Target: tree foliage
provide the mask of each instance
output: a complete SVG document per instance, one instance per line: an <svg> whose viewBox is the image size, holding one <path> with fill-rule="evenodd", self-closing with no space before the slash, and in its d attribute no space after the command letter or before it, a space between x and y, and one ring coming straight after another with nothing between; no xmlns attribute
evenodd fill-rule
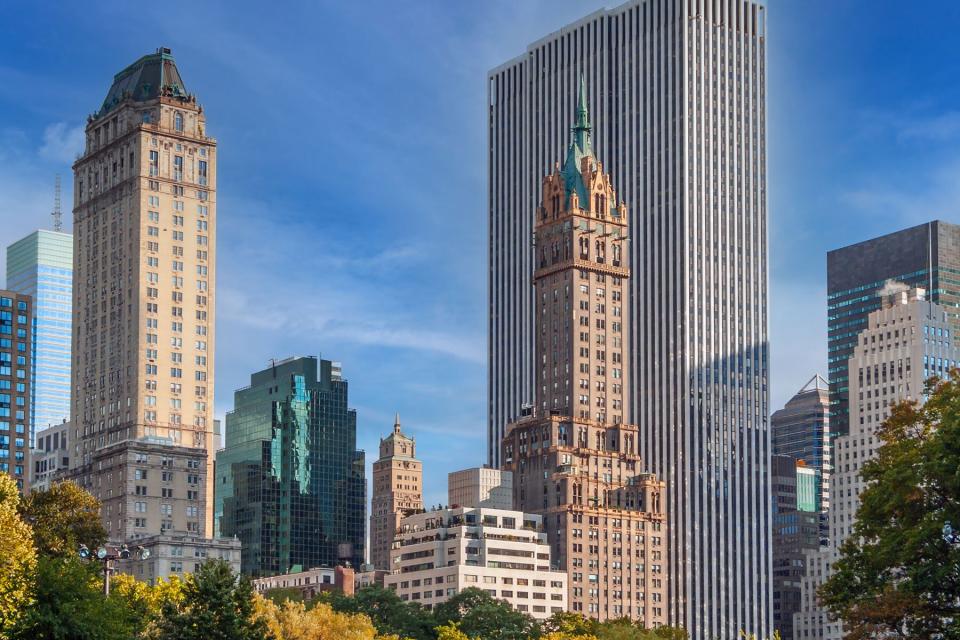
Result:
<svg viewBox="0 0 960 640"><path fill-rule="evenodd" d="M173 576L168 580L160 579L154 586L138 580L127 574L118 574L111 578L111 598L117 601L131 621L133 627L136 631L136 638L148 639L155 638L159 633L165 603L171 603L175 606L180 606L183 601L183 589L184 583L178 576Z"/></svg>
<svg viewBox="0 0 960 640"><path fill-rule="evenodd" d="M119 600L105 597L102 592L102 581L98 565L84 562L75 557L67 558L41 556L37 563L35 580L36 596L33 605L27 608L24 615L10 636L17 640L75 640L129 640L135 634L135 620Z"/></svg>
<svg viewBox="0 0 960 640"><path fill-rule="evenodd" d="M258 601L256 607L258 616L264 620L271 636L275 640L375 640L376 631L369 617L361 614L336 613L331 606L325 603L320 603L309 609L301 602L289 600L280 605L270 600L257 596Z"/></svg>
<svg viewBox="0 0 960 640"><path fill-rule="evenodd" d="M253 589L248 579L244 577L239 578L225 561L217 559L204 562L196 573L188 575L183 586L183 596L180 602L167 601L163 604L158 636L159 640L261 640L268 634L265 621L254 614L255 603Z"/></svg>
<svg viewBox="0 0 960 640"><path fill-rule="evenodd" d="M867 486L860 495L860 507L851 533L841 548L841 557L834 564L834 573L818 593L831 612L844 621L849 640L889 635L906 638L960 639L960 545L950 545L941 534L945 522L960 523L960 372L955 369L946 381L935 380L927 387L927 403L908 402L897 405L877 433L882 443L874 459L863 464L861 474Z"/></svg>
<svg viewBox="0 0 960 640"><path fill-rule="evenodd" d="M394 635L412 640L433 640L436 636L434 629L434 615L428 610L418 604L403 602L393 590L372 585L358 590L352 597L336 592L327 592L319 596L318 601L328 603L334 610L342 613L365 614L371 619L378 633L382 635Z"/></svg>
<svg viewBox="0 0 960 640"><path fill-rule="evenodd" d="M539 628L533 619L521 612L515 610L505 601L495 599L485 591L475 588L468 588L453 596L446 601L436 606L434 610L436 625L441 626L456 623L459 630L469 638L481 638L485 640L526 640L539 634Z"/></svg>
<svg viewBox="0 0 960 640"><path fill-rule="evenodd" d="M4 547L0 557L0 640L6 640L20 621L34 598L34 571L36 563L36 554L33 546L31 529L18 515L19 494L14 480L8 475L0 473L0 538L3 542Z"/></svg>
<svg viewBox="0 0 960 640"><path fill-rule="evenodd" d="M70 481L55 483L49 490L31 492L21 503L19 509L22 519L32 526L35 546L41 555L66 557L75 555L82 543L93 549L103 544L108 537L101 521L99 500L76 484Z"/></svg>

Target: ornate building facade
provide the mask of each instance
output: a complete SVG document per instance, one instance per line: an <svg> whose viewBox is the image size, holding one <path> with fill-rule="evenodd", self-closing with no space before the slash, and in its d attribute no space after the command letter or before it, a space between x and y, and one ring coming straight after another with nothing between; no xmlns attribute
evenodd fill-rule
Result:
<svg viewBox="0 0 960 640"><path fill-rule="evenodd" d="M390 550L402 517L423 511L422 485L422 462L416 459L416 444L414 439L403 434L398 413L391 435L380 440L379 459L373 463L373 490L370 520L370 561L377 570L391 571Z"/></svg>
<svg viewBox="0 0 960 640"><path fill-rule="evenodd" d="M582 81L572 140L564 163L542 180L542 202L535 219L536 265L533 279L536 292L536 401L530 414L510 424L502 443L502 465L513 473L515 509L542 515L554 563L568 574L568 600L570 610L599 620L628 617L650 627L667 623L667 524L664 483L645 471L639 448L638 428L623 419L631 396L628 381L629 362L625 326L630 319L626 299L630 274L627 211L592 148L585 86Z"/></svg>

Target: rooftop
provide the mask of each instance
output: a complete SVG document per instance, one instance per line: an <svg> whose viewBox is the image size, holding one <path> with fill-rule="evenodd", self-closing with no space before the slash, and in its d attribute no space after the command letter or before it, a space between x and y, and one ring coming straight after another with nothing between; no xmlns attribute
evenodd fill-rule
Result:
<svg viewBox="0 0 960 640"><path fill-rule="evenodd" d="M144 56L115 75L113 82L101 107L94 117L98 118L108 113L128 97L136 101L146 101L163 96L185 98L189 97L169 48L161 47L155 53Z"/></svg>

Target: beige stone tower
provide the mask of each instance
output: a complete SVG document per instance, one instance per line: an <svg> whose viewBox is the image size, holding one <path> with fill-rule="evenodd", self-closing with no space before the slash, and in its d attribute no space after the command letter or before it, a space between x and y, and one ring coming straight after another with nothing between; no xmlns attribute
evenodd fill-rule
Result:
<svg viewBox="0 0 960 640"><path fill-rule="evenodd" d="M536 291L536 402L531 414L508 426L502 445L503 467L513 472L515 509L542 514L556 564L568 572L569 610L600 620L627 617L651 627L667 623L666 526L664 483L647 473L639 456L637 427L622 421L630 387L625 380L629 350L624 342L627 308L629 265L627 210L592 151L585 89L582 83L576 123L565 163L543 179L543 199L535 219L536 262L534 276Z"/></svg>
<svg viewBox="0 0 960 640"><path fill-rule="evenodd" d="M206 136L204 110L186 90L168 48L143 57L116 75L102 107L87 120L85 150L74 166L74 271L71 464L73 475L103 501L102 516L112 540L128 540L159 534L212 534L212 483L208 481L217 444L213 436L216 197L216 141Z"/></svg>
<svg viewBox="0 0 960 640"><path fill-rule="evenodd" d="M391 435L380 440L379 459L373 463L373 489L370 522L370 561L377 570L390 570L390 549L401 519L406 516L423 510L422 485L422 464L415 456L415 440L403 434L398 413Z"/></svg>

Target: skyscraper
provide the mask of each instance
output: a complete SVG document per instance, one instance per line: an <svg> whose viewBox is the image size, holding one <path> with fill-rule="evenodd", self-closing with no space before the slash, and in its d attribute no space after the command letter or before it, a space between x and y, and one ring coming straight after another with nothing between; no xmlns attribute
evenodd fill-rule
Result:
<svg viewBox="0 0 960 640"><path fill-rule="evenodd" d="M11 475L20 489L25 492L29 489L30 474L29 461L29 426L30 422L29 407L31 372L31 352L33 302L31 296L12 291L0 290L0 472Z"/></svg>
<svg viewBox="0 0 960 640"><path fill-rule="evenodd" d="M207 537L212 530L212 461L217 443L213 440L215 267L216 209L216 141L206 135L204 110L186 89L169 48L140 58L115 76L101 107L87 119L85 150L74 166L74 276L72 350L71 473L101 500L103 521L112 540L128 540L151 535L181 533Z"/></svg>
<svg viewBox="0 0 960 640"><path fill-rule="evenodd" d="M416 441L402 432L398 414L391 434L380 440L379 459L373 463L373 491L370 518L370 562L376 570L391 571L390 550L401 519L406 516L423 510L422 462L416 459Z"/></svg>
<svg viewBox="0 0 960 640"><path fill-rule="evenodd" d="M771 415L771 442L773 455L789 456L796 461L802 460L816 474L818 483L816 501L819 505L818 510L825 512L829 507L829 482L831 465L830 430L829 422L830 414L828 382L816 374L783 407Z"/></svg>
<svg viewBox="0 0 960 640"><path fill-rule="evenodd" d="M766 8L754 0L632 0L614 9L598 11L530 45L523 55L489 72L489 82L489 459L498 465L497 447L505 426L535 400L535 299L531 281L535 256L531 241L540 177L550 171L559 150L567 144L579 74L584 73L599 120L592 139L623 199L630 204L631 260L636 273L623 297L631 319L624 327L632 363L622 384L631 386L632 404L623 411L624 418L639 425L640 456L666 482L670 531L670 622L688 627L693 638L735 637L740 629L763 635L771 632L768 401L766 143L765 94Z"/></svg>
<svg viewBox="0 0 960 640"><path fill-rule="evenodd" d="M857 335L867 327L867 316L882 306L881 292L889 280L926 289L929 300L943 306L955 328L955 334L960 335L960 282L956 274L960 273L960 226L940 221L926 223L831 251L827 255L828 321L828 377L830 385L831 431L836 437L849 431L849 392L848 361L857 342Z"/></svg>
<svg viewBox="0 0 960 640"><path fill-rule="evenodd" d="M32 331L32 348L31 413L30 438L32 443L37 430L60 424L70 417L70 385L72 306L73 239L70 234L47 230L38 230L7 247L6 281L9 289L32 296L34 303L34 315Z"/></svg>
<svg viewBox="0 0 960 640"><path fill-rule="evenodd" d="M558 165L543 179L541 204L535 213L536 387L531 413L509 424L502 445L502 465L513 474L513 502L517 510L542 515L555 563L567 572L570 610L600 620L627 617L649 628L665 624L668 616L666 555L668 532L663 483L647 472L639 453L639 428L622 420L631 395L629 379L630 354L624 339L631 312L625 301L630 275L628 210L593 150L585 86L582 81L572 138L562 168Z"/></svg>
<svg viewBox="0 0 960 640"><path fill-rule="evenodd" d="M830 529L829 544L811 564L821 570L808 571L802 586L804 609L795 616L796 637L821 637L831 640L840 640L844 635L841 623L830 619L823 608L817 606L814 591L831 574L830 569L840 556L840 548L852 531L860 504L859 495L866 486L861 476L863 465L876 457L881 441L876 431L890 415L893 407L901 401L924 401L924 384L930 376L946 377L951 369L960 366L960 349L955 344L956 320L953 309L928 301L922 288L891 282L878 292L870 291L869 295L878 299L880 307L869 313L852 347L848 362L850 399L850 419L848 433L835 439L834 491L829 518Z"/></svg>
<svg viewBox="0 0 960 640"><path fill-rule="evenodd" d="M241 571L247 575L266 576L326 566L332 567L347 561L357 569L364 562L365 506L364 453L356 449L356 412L348 407L348 385L338 363L311 357L292 357L251 375L251 385L234 392L234 408L226 416L226 446L216 456L216 535L241 540Z"/></svg>

